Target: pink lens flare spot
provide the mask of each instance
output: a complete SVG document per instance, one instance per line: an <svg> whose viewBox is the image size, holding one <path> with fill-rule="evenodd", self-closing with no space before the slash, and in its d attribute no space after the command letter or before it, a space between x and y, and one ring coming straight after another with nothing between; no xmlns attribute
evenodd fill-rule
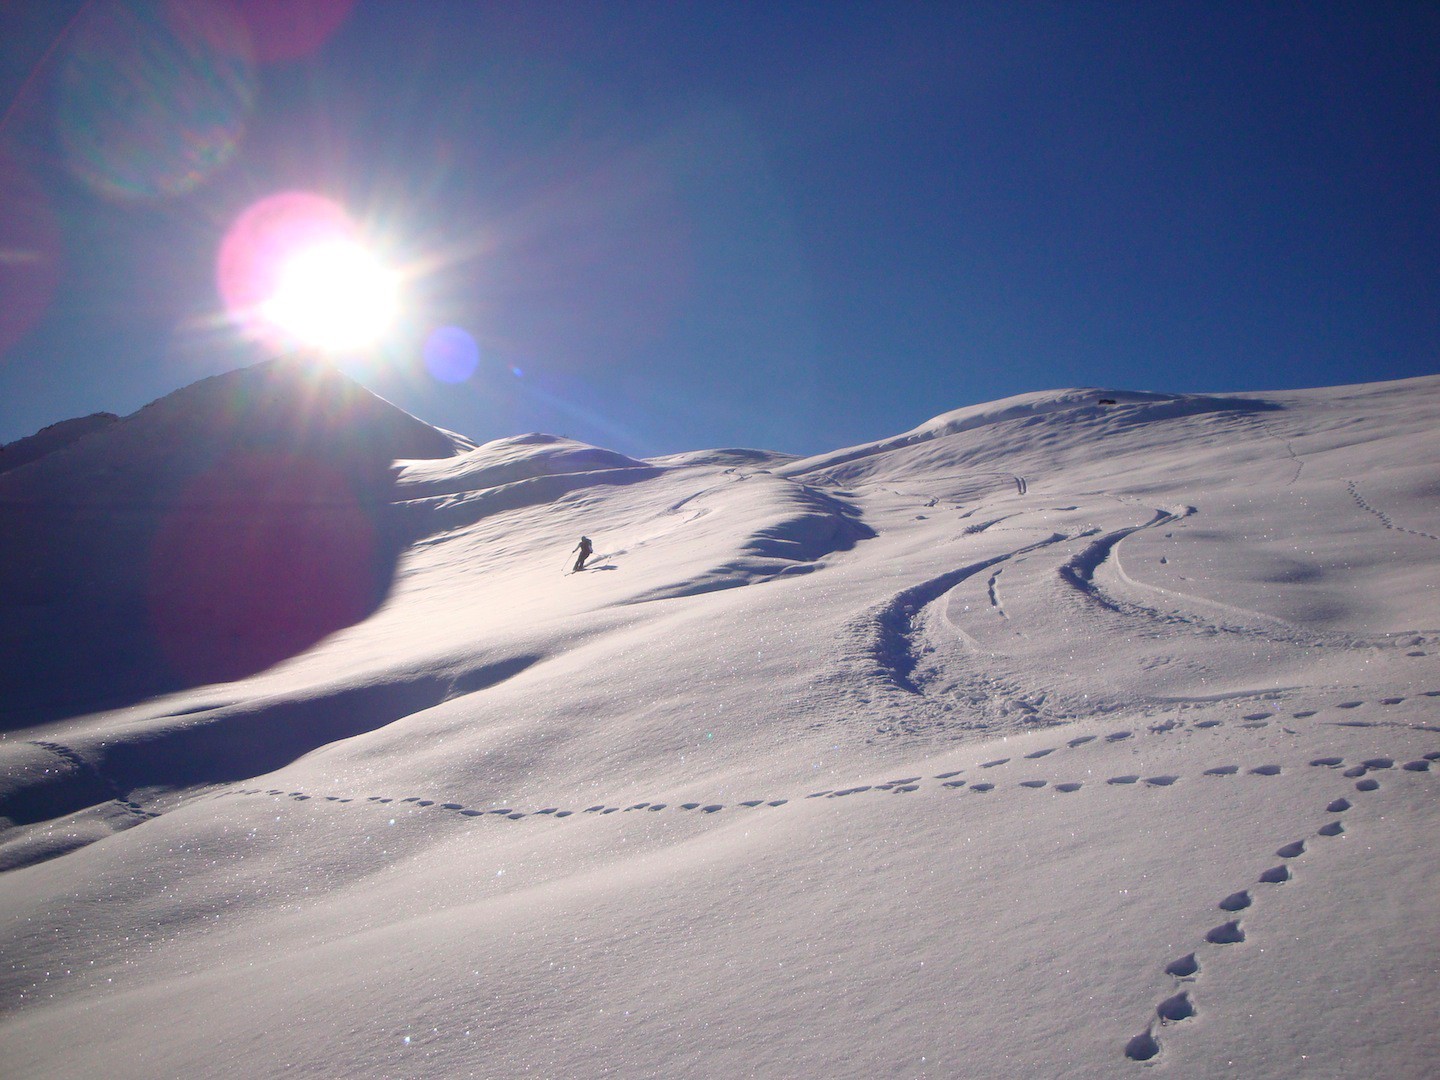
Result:
<svg viewBox="0 0 1440 1080"><path fill-rule="evenodd" d="M151 629L161 652L177 675L194 682L228 681L252 674L306 649L325 636L364 617L374 607L384 576L377 527L372 512L352 493L345 477L330 465L302 452L277 453L239 450L192 480L156 532L150 548L148 591Z"/></svg>

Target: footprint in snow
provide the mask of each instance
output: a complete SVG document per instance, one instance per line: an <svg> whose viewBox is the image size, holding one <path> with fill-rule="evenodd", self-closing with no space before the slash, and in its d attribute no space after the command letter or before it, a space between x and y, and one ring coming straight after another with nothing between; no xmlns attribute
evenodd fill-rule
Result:
<svg viewBox="0 0 1440 1080"><path fill-rule="evenodd" d="M1110 778L1105 782L1112 785L1127 785L1136 783L1139 779L1138 775L1130 774Z"/></svg>
<svg viewBox="0 0 1440 1080"><path fill-rule="evenodd" d="M1054 748L1046 748L1024 755L1026 759L1037 759L1045 757L1054 752Z"/></svg>
<svg viewBox="0 0 1440 1080"><path fill-rule="evenodd" d="M1326 811L1330 813L1339 813L1351 808L1352 804L1346 799L1342 797L1335 800L1327 805Z"/></svg>
<svg viewBox="0 0 1440 1080"><path fill-rule="evenodd" d="M1137 1061L1150 1061L1160 1053L1160 1045L1149 1030L1132 1038L1125 1046L1125 1054L1127 1058Z"/></svg>
<svg viewBox="0 0 1440 1080"><path fill-rule="evenodd" d="M1145 778L1145 784L1152 786L1167 787L1172 785L1178 781L1179 777L1174 775L1161 775L1159 776Z"/></svg>
<svg viewBox="0 0 1440 1080"><path fill-rule="evenodd" d="M1043 780L1029 780L1021 782L1020 786L1035 789L1046 787L1047 781Z"/></svg>
<svg viewBox="0 0 1440 1080"><path fill-rule="evenodd" d="M971 790L978 792L988 792L994 790L994 785L989 783L976 783L971 785Z"/></svg>
<svg viewBox="0 0 1440 1080"><path fill-rule="evenodd" d="M1194 725L1197 729L1210 729L1221 725L1222 721L1214 719L1198 722Z"/></svg>
<svg viewBox="0 0 1440 1080"><path fill-rule="evenodd" d="M1406 762L1402 767L1403 770L1414 772L1429 771L1431 765L1430 760L1422 759Z"/></svg>
<svg viewBox="0 0 1440 1080"><path fill-rule="evenodd" d="M1322 757L1313 760L1309 763L1314 766L1337 767L1343 763L1343 758L1337 757Z"/></svg>
<svg viewBox="0 0 1440 1080"><path fill-rule="evenodd" d="M1066 744L1071 748L1075 748L1086 744L1095 740L1097 736L1091 735L1086 735L1071 740Z"/></svg>
<svg viewBox="0 0 1440 1080"><path fill-rule="evenodd" d="M1252 775L1269 776L1273 776L1280 775L1282 770L1280 765L1273 764L1256 767L1250 771Z"/></svg>
<svg viewBox="0 0 1440 1080"><path fill-rule="evenodd" d="M1260 883L1273 884L1283 884L1291 879L1292 874L1288 866L1281 864L1262 872L1259 878Z"/></svg>
<svg viewBox="0 0 1440 1080"><path fill-rule="evenodd" d="M1008 758L1003 758L983 763L979 766L982 768L990 768L1002 765L1008 763L1010 759Z"/></svg>
<svg viewBox="0 0 1440 1080"><path fill-rule="evenodd" d="M1192 979L1197 976L1200 969L1196 955L1192 952L1169 963L1164 969L1165 973L1181 979Z"/></svg>
<svg viewBox="0 0 1440 1080"><path fill-rule="evenodd" d="M1083 785L1079 782L1068 782L1056 785L1056 790L1062 792L1069 793L1080 790Z"/></svg>
<svg viewBox="0 0 1440 1080"><path fill-rule="evenodd" d="M1228 912L1237 912L1252 906L1252 897L1248 891L1242 890L1228 896L1218 905L1221 910Z"/></svg>
<svg viewBox="0 0 1440 1080"><path fill-rule="evenodd" d="M1245 939L1245 933L1238 920L1232 920L1214 928L1207 933L1206 940L1214 945L1242 943Z"/></svg>
<svg viewBox="0 0 1440 1080"><path fill-rule="evenodd" d="M1339 821L1335 821L1326 824L1319 829L1318 834L1322 836L1331 837L1340 835L1344 833L1344 825Z"/></svg>
<svg viewBox="0 0 1440 1080"><path fill-rule="evenodd" d="M1372 778L1367 778L1358 781L1355 785L1356 791L1367 792L1375 791L1379 789L1381 785L1378 781Z"/></svg>
<svg viewBox="0 0 1440 1080"><path fill-rule="evenodd" d="M1196 1009L1187 991L1181 992L1161 1002L1156 1011L1162 1023L1172 1023L1188 1019L1196 1015Z"/></svg>
<svg viewBox="0 0 1440 1080"><path fill-rule="evenodd" d="M1239 770L1239 765L1225 765L1205 770L1205 775L1220 776L1226 776L1235 775Z"/></svg>
<svg viewBox="0 0 1440 1080"><path fill-rule="evenodd" d="M1299 840L1285 845L1275 851L1278 857L1289 859L1297 857L1305 852L1306 848L1304 840Z"/></svg>

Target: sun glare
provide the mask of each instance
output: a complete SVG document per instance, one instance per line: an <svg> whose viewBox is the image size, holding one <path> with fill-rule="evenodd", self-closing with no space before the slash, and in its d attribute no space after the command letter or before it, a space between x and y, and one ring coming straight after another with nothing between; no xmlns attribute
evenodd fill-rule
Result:
<svg viewBox="0 0 1440 1080"><path fill-rule="evenodd" d="M376 340L395 318L397 303L395 276L358 243L338 239L300 248L286 257L276 273L274 292L261 304L260 317L287 335L307 345L324 349L358 348Z"/></svg>
<svg viewBox="0 0 1440 1080"><path fill-rule="evenodd" d="M377 343L400 313L400 277L377 257L364 232L337 203L311 192L282 192L250 206L232 225L222 242L217 261L217 285L229 317L248 334L278 350L299 346L334 352L360 349Z"/></svg>

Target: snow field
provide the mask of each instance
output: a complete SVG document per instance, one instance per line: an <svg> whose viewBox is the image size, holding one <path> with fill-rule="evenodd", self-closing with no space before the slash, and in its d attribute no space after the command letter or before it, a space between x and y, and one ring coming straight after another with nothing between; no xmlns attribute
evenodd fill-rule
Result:
<svg viewBox="0 0 1440 1080"><path fill-rule="evenodd" d="M277 664L230 683L182 686L114 710L12 728L0 745L0 796L12 817L0 836L1 1052L15 1076L259 1075L450 1076L1138 1075L1152 1067L1215 1076L1426 1076L1436 1048L1435 784L1440 767L1440 540L1435 507L1439 378L1401 384L1222 398L1060 391L956 411L890 440L801 461L735 449L640 462L548 437L520 437L400 466L393 499L413 531L377 610ZM596 539L595 571L564 576L581 532ZM90 473L102 439L141 411L67 450Z"/></svg>

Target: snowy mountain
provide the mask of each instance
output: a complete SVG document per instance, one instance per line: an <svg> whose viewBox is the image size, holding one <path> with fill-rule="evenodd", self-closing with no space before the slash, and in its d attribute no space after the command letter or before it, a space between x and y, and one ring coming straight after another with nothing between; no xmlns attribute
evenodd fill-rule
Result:
<svg viewBox="0 0 1440 1080"><path fill-rule="evenodd" d="M275 363L204 381L0 474L0 868L0 1055L6 1076L750 1076L1115 1077L1161 1067L1185 1076L1430 1076L1440 1045L1436 770L1440 770L1440 378L1295 392L1201 397L1088 388L1036 393L943 414L899 436L802 460L753 448L700 451L644 461L539 433L477 445L411 418L333 372ZM597 547L584 573L566 574L582 533Z"/></svg>

